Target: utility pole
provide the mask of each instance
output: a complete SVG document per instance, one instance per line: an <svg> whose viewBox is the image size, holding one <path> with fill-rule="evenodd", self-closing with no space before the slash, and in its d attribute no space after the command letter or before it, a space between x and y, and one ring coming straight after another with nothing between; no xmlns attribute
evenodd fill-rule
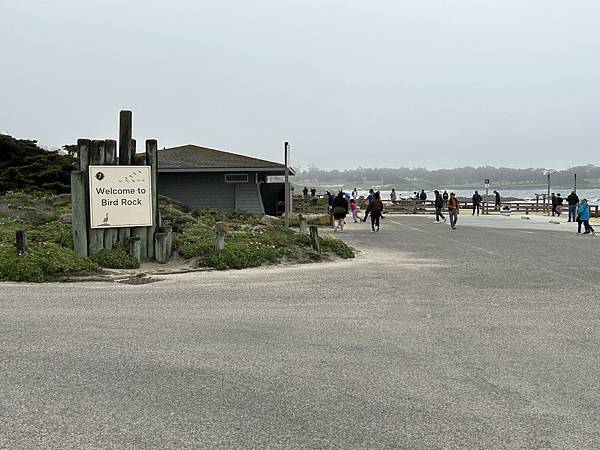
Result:
<svg viewBox="0 0 600 450"><path fill-rule="evenodd" d="M289 228L289 215L290 207L289 203L290 199L289 182L289 166L288 168L289 160L289 144L286 140L284 143L284 154L285 176L285 205L284 220L284 224L285 228Z"/></svg>
<svg viewBox="0 0 600 450"><path fill-rule="evenodd" d="M574 177L574 191L576 194L577 188L577 175L575 172Z"/></svg>

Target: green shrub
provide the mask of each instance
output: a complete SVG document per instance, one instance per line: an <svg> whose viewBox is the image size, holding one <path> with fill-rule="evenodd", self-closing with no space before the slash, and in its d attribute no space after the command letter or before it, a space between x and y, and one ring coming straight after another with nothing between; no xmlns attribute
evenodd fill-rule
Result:
<svg viewBox="0 0 600 450"><path fill-rule="evenodd" d="M33 282L54 281L67 276L78 276L95 274L101 271L100 267L90 259L80 256L72 250L53 243L35 243L30 245L28 255L17 256L15 245L0 244L0 281L26 281Z"/></svg>
<svg viewBox="0 0 600 450"><path fill-rule="evenodd" d="M90 257L90 259L100 266L105 268L120 269L132 269L139 268L140 265L137 259L131 256L123 249L119 247L111 249L102 249Z"/></svg>
<svg viewBox="0 0 600 450"><path fill-rule="evenodd" d="M68 248L73 248L72 228L72 224L66 224L56 221L34 227L27 232L29 240L37 242L50 242L58 244Z"/></svg>
<svg viewBox="0 0 600 450"><path fill-rule="evenodd" d="M202 254L199 259L198 264L201 266L213 267L220 270L227 269L241 269L249 267L256 267L266 263L274 264L280 260L281 254L277 249L272 246L268 246L255 242L235 242L227 245L223 251L218 252L213 248L207 249L206 253Z"/></svg>
<svg viewBox="0 0 600 450"><path fill-rule="evenodd" d="M330 251L341 257L345 259L350 258L354 258L354 250L342 241L332 237L326 236L328 237L320 237L320 244L323 251Z"/></svg>

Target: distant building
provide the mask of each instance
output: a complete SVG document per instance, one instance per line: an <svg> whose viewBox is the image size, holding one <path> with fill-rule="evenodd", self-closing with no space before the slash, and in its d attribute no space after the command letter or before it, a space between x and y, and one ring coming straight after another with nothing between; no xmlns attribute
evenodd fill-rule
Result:
<svg viewBox="0 0 600 450"><path fill-rule="evenodd" d="M285 168L283 164L190 144L182 146L158 150L158 190L160 194L181 202L192 208L216 208L226 211L238 211L276 215L281 212L281 207L284 197L284 184L280 182L276 183L269 183L269 177L284 175ZM290 168L290 176L295 174Z"/></svg>

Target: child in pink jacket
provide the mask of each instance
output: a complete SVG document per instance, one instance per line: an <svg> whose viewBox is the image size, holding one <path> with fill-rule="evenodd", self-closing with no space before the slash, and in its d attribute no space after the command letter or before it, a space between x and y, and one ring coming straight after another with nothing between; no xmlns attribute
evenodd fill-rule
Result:
<svg viewBox="0 0 600 450"><path fill-rule="evenodd" d="M356 223L357 223L359 219L358 215L359 209L358 204L357 204L355 199L353 197L350 201L350 206L352 213L353 222Z"/></svg>

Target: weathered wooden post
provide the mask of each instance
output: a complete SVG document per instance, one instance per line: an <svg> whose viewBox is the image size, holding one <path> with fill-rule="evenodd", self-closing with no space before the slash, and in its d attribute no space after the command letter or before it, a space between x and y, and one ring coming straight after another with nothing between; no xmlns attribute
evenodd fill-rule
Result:
<svg viewBox="0 0 600 450"><path fill-rule="evenodd" d="M140 256L142 260L148 260L148 255L147 250L148 230L146 226L136 227L131 228L131 236L139 238L140 244ZM136 140L132 138L131 142L132 154L132 165L145 165L146 161L145 152L140 156L142 156L138 162L136 159Z"/></svg>
<svg viewBox="0 0 600 450"><path fill-rule="evenodd" d="M133 257L139 262L141 258L141 241L139 237L131 237L127 239L128 254Z"/></svg>
<svg viewBox="0 0 600 450"><path fill-rule="evenodd" d="M119 130L119 165L124 166L132 165L132 145L131 141L132 135L132 112L125 110L120 111ZM126 239L130 237L131 232L129 227L122 227L118 229L118 239L122 246L126 248L127 243Z"/></svg>
<svg viewBox="0 0 600 450"><path fill-rule="evenodd" d="M311 245L314 250L320 254L321 254L321 250L318 231L318 226L316 225L310 225L309 228Z"/></svg>
<svg viewBox="0 0 600 450"><path fill-rule="evenodd" d="M306 234L307 228L307 219L301 215L299 215L299 225L300 233L302 234Z"/></svg>
<svg viewBox="0 0 600 450"><path fill-rule="evenodd" d="M72 214L72 230L74 249L78 254L85 257L88 256L88 238L89 216L89 193L88 178L91 141L87 139L78 139L77 143L78 147L78 171L71 172L71 192Z"/></svg>
<svg viewBox="0 0 600 450"><path fill-rule="evenodd" d="M171 255L172 251L172 229L167 229L164 231L156 232L154 236L155 236L154 246L155 248L155 258L157 262L162 264L167 263Z"/></svg>
<svg viewBox="0 0 600 450"><path fill-rule="evenodd" d="M220 251L224 250L225 246L225 223L221 221L217 221L215 226L216 230L215 243L215 250Z"/></svg>
<svg viewBox="0 0 600 450"><path fill-rule="evenodd" d="M26 255L28 251L28 245L26 231L24 230L17 230L16 233L16 241L17 255L19 256Z"/></svg>
<svg viewBox="0 0 600 450"><path fill-rule="evenodd" d="M116 165L118 161L117 160L117 144L115 140L105 140L105 160L104 165ZM108 228L104 230L104 249L112 249L118 241L118 228Z"/></svg>
<svg viewBox="0 0 600 450"><path fill-rule="evenodd" d="M88 233L89 238L88 241L88 253L90 257L104 248L104 229L91 229L91 226ZM90 165L103 165L105 162L105 154L104 141L96 140L91 141L90 158ZM85 183L90 183L87 179Z"/></svg>
<svg viewBox="0 0 600 450"><path fill-rule="evenodd" d="M146 162L150 167L152 198L153 225L147 228L147 254L149 259L153 259L155 255L154 244L154 234L159 224L158 197L157 186L157 175L158 165L157 140L146 140L145 144L146 148Z"/></svg>

